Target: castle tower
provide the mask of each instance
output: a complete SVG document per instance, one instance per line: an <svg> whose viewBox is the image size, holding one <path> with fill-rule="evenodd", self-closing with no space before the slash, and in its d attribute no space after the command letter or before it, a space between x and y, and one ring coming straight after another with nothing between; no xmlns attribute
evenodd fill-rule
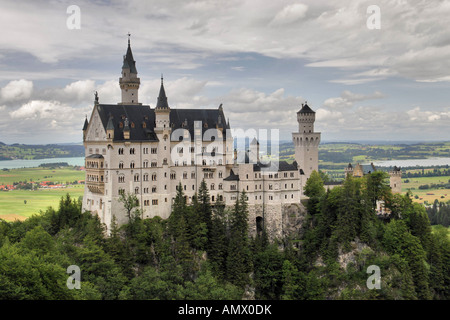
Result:
<svg viewBox="0 0 450 320"><path fill-rule="evenodd" d="M161 75L161 83L159 95L157 99L157 103L156 105L155 112L156 120L155 118L156 125L156 129L169 129L170 125L170 108L168 104L168 100L165 91L163 82L163 78Z"/></svg>
<svg viewBox="0 0 450 320"><path fill-rule="evenodd" d="M251 163L257 163L261 160L259 159L260 147L259 142L258 142L255 137L250 144L249 155L250 164Z"/></svg>
<svg viewBox="0 0 450 320"><path fill-rule="evenodd" d="M390 186L393 193L401 193L402 185L402 178L401 180L402 172L400 167L398 167L394 166L393 170L389 171L390 179Z"/></svg>
<svg viewBox="0 0 450 320"><path fill-rule="evenodd" d="M121 91L122 100L120 104L139 104L138 97L138 92L140 84L140 78L137 77L137 71L130 44L130 40L128 37L128 46L126 54L123 60L122 72L122 76L119 80Z"/></svg>
<svg viewBox="0 0 450 320"><path fill-rule="evenodd" d="M318 149L321 134L314 131L315 113L305 102L297 113L297 119L299 126L299 132L292 134L295 148L295 159L298 165L299 169L303 170L304 174L304 178L302 180L302 185L303 187L310 176L313 170L318 171Z"/></svg>
<svg viewBox="0 0 450 320"><path fill-rule="evenodd" d="M351 163L349 163L347 167L345 169L345 177L352 176L353 176L353 171L354 171L353 167Z"/></svg>

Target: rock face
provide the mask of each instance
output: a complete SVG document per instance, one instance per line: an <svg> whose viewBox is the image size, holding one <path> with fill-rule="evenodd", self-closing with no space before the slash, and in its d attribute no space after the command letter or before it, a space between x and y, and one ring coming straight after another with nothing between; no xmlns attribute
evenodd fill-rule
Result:
<svg viewBox="0 0 450 320"><path fill-rule="evenodd" d="M366 244L359 241L359 239L355 239L357 240L350 242L351 250L347 252L343 252L343 249L340 245L338 252L338 258L337 260L340 266L345 271L349 263L356 264L356 259L361 253L364 249L372 251L372 249Z"/></svg>
<svg viewBox="0 0 450 320"><path fill-rule="evenodd" d="M250 205L248 209L249 213L248 221L249 223L249 234L255 236L265 228L270 239L281 238L294 233L297 234L299 233L306 216L306 208L300 203L296 204L288 204L284 205L282 204Z"/></svg>

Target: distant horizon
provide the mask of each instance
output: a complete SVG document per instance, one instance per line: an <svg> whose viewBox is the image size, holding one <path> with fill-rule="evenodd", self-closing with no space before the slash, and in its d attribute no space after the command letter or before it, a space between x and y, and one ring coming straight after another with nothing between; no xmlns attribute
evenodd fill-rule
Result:
<svg viewBox="0 0 450 320"><path fill-rule="evenodd" d="M360 140L324 140L319 144L337 144L341 143L346 144L356 143L361 144L375 144L373 145L382 144L387 144L394 145L403 144L426 143L441 143L450 142L450 140L413 140L415 139L407 140L381 140L383 139L371 140L364 139ZM37 143L18 143L20 142L8 143L0 140L0 144L9 145L7 146L18 145L36 146L61 145L83 145L83 142L71 142ZM280 145L290 143L293 141L284 139L280 139L279 142ZM260 141L265 141L264 139Z"/></svg>

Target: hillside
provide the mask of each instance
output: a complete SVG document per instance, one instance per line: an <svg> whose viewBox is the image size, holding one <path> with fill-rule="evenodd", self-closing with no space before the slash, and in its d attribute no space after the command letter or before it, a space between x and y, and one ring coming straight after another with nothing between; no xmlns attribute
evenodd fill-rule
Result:
<svg viewBox="0 0 450 320"><path fill-rule="evenodd" d="M73 144L58 144L36 145L16 144L8 145L0 142L0 160L5 160L24 159L28 160L35 159L54 158L67 157L80 157L84 156L84 149L83 145Z"/></svg>

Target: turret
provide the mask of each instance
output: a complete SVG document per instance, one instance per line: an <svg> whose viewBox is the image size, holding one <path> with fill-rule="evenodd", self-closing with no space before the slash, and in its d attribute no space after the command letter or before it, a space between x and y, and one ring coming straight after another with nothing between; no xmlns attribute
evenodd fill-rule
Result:
<svg viewBox="0 0 450 320"><path fill-rule="evenodd" d="M312 133L314 132L315 112L308 106L306 102L304 103L306 104L302 104L302 108L297 113L297 119L299 126L299 133Z"/></svg>
<svg viewBox="0 0 450 320"><path fill-rule="evenodd" d="M390 186L393 193L401 193L402 185L402 181L401 176L402 178L402 172L400 167L398 167L394 166L393 170L389 171L390 179Z"/></svg>
<svg viewBox="0 0 450 320"><path fill-rule="evenodd" d="M128 46L126 54L123 59L122 76L119 80L122 95L122 99L121 104L139 104L138 97L138 92L140 84L140 80L137 76L136 62L134 61L132 52L130 44L130 39L128 39Z"/></svg>
<svg viewBox="0 0 450 320"><path fill-rule="evenodd" d="M170 124L170 117L169 119L170 113L170 109L164 87L163 81L163 77L161 75L161 83L159 95L157 99L157 102L155 110L156 122L156 128L162 129L167 128L169 128Z"/></svg>
<svg viewBox="0 0 450 320"><path fill-rule="evenodd" d="M260 145L256 138L254 138L250 144L250 148L249 157L250 163L255 163L259 162Z"/></svg>

